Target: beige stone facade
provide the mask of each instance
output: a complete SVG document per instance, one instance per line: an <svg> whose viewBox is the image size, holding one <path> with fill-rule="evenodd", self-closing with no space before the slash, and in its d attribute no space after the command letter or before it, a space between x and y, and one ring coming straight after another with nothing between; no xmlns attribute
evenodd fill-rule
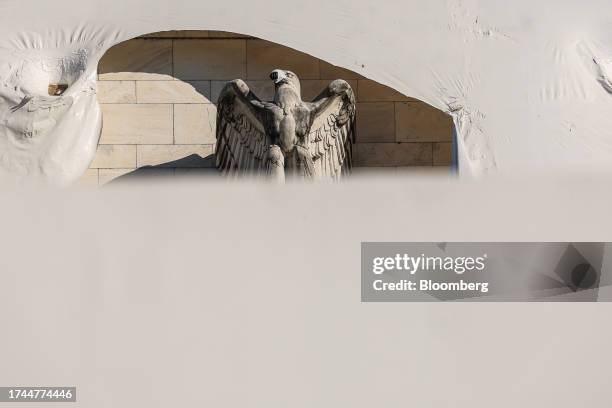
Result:
<svg viewBox="0 0 612 408"><path fill-rule="evenodd" d="M85 177L88 182L102 184L135 171L163 176L186 174L213 166L216 118L216 100L226 81L238 78L245 79L253 91L262 99L271 99L275 88L267 76L275 68L291 69L301 78L303 100L313 100L333 79L345 79L351 84L357 94L357 143L355 150L356 167L380 167L449 166L451 161L452 122L449 116L419 101L406 97L394 90L308 55L280 45L257 39L223 32L193 31L156 33L120 44L109 50L99 65L98 97L102 107L104 122L98 153Z"/></svg>

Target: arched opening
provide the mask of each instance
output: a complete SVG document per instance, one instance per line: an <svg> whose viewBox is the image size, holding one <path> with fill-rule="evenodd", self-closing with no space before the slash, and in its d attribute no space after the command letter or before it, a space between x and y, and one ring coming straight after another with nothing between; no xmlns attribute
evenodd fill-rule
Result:
<svg viewBox="0 0 612 408"><path fill-rule="evenodd" d="M98 150L87 177L102 185L120 177L144 176L167 177L210 173L214 166L216 103L220 90L228 80L242 78L261 99L271 100L275 88L267 76L274 68L293 70L301 79L303 100L311 100L334 79L344 79L351 84L357 96L357 143L354 147L356 172L424 169L450 169L453 155L453 123L450 116L418 100L411 98L351 71L336 67L322 60L284 46L244 35L213 31L172 31L147 35L118 44L107 52L99 64L98 97L104 116L103 130Z"/></svg>

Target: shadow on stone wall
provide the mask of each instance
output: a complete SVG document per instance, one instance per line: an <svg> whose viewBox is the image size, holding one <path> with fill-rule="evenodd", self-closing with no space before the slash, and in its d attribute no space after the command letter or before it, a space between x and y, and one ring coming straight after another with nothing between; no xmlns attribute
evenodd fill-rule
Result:
<svg viewBox="0 0 612 408"><path fill-rule="evenodd" d="M214 165L215 161L215 154L204 157L197 154L192 154L181 159L153 166L144 166L113 180L105 185L114 185L132 182L140 182L148 180L157 181L167 178L185 177L186 178L196 176L199 178L215 178L219 176L219 172Z"/></svg>

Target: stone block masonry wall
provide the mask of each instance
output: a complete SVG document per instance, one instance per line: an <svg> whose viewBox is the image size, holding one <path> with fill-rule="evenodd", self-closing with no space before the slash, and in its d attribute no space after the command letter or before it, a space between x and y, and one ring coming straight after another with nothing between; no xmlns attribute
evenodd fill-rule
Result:
<svg viewBox="0 0 612 408"><path fill-rule="evenodd" d="M97 155L83 180L95 184L103 184L130 173L168 176L203 173L214 166L214 153L217 98L226 81L238 78L245 79L254 92L262 99L272 99L274 88L268 76L274 68L293 70L301 79L303 100L312 100L334 79L346 79L356 92L358 104L357 144L354 148L357 167L396 168L402 167L449 166L451 161L452 120L447 115L419 101L410 98L350 71L338 68L308 55L274 43L230 33L201 31L179 31L153 34L117 45L107 52L99 65L98 97L103 111L103 130Z"/></svg>

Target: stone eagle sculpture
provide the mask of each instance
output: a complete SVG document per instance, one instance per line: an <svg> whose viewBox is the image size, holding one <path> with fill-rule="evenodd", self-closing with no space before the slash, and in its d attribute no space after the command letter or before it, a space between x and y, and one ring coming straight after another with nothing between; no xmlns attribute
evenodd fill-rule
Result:
<svg viewBox="0 0 612 408"><path fill-rule="evenodd" d="M218 169L225 175L235 176L263 174L282 183L288 175L309 180L336 180L350 173L352 162L352 145L355 140L356 107L354 94L349 84L342 80L333 81L313 102L302 102L299 78L293 72L277 69L269 75L275 86L275 96L272 102L261 101L241 79L227 83L219 96L216 135L216 161Z"/></svg>

